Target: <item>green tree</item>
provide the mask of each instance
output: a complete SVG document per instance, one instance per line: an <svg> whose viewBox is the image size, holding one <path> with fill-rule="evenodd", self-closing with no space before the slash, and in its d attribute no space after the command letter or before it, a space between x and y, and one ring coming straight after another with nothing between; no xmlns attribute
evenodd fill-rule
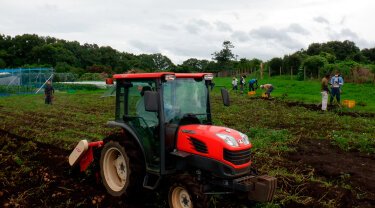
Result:
<svg viewBox="0 0 375 208"><path fill-rule="evenodd" d="M276 57L274 58L272 58L269 62L269 66L271 69L271 73L274 74L279 74L280 67L282 66L283 62L284 61L280 58Z"/></svg>
<svg viewBox="0 0 375 208"><path fill-rule="evenodd" d="M6 68L6 63L1 57L0 59L0 69L2 69Z"/></svg>
<svg viewBox="0 0 375 208"><path fill-rule="evenodd" d="M60 73L64 73L69 72L73 70L73 67L67 63L65 62L58 62L54 68L55 70L55 72Z"/></svg>
<svg viewBox="0 0 375 208"><path fill-rule="evenodd" d="M202 72L202 65L201 61L195 58L192 58L185 60L182 64L181 66L186 67L186 72Z"/></svg>
<svg viewBox="0 0 375 208"><path fill-rule="evenodd" d="M151 55L152 65L151 70L154 71L164 71L168 70L173 71L173 70L175 66L169 58L159 53L155 54L153 54Z"/></svg>
<svg viewBox="0 0 375 208"><path fill-rule="evenodd" d="M231 50L235 46L229 41L224 41L222 47L223 45L223 49L222 50L218 52L215 52L211 55L213 55L213 60L216 60L218 64L218 69L219 71L225 69L232 69L232 65L231 60L233 60L235 57Z"/></svg>
<svg viewBox="0 0 375 208"><path fill-rule="evenodd" d="M375 48L372 48L370 49L365 48L361 50L362 55L366 58L366 61L371 63L375 63Z"/></svg>
<svg viewBox="0 0 375 208"><path fill-rule="evenodd" d="M302 55L299 53L295 53L291 55L285 55L283 59L282 75L283 74L290 74L291 69L294 69L292 70L297 71L300 67L302 63Z"/></svg>
<svg viewBox="0 0 375 208"><path fill-rule="evenodd" d="M321 53L322 49L322 44L318 43L314 43L310 44L306 52L307 52L307 54L311 56L315 55L319 55Z"/></svg>
<svg viewBox="0 0 375 208"><path fill-rule="evenodd" d="M325 52L321 52L320 55L320 56L325 58L329 64L331 64L335 62L336 61L336 57L333 55L329 53Z"/></svg>
<svg viewBox="0 0 375 208"><path fill-rule="evenodd" d="M302 67L306 67L306 71L307 75L310 75L312 73L313 76L316 77L317 77L319 68L322 68L328 63L326 59L323 57L316 55L315 56L311 56L305 59L302 65L304 66Z"/></svg>

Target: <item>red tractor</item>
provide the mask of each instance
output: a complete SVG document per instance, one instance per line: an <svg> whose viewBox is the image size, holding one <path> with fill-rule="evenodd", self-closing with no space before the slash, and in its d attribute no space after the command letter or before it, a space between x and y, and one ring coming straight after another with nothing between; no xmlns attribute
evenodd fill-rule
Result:
<svg viewBox="0 0 375 208"><path fill-rule="evenodd" d="M162 178L166 178L170 183L168 201L170 208L177 208L206 207L208 194L235 194L245 196L250 200L263 202L271 201L276 189L276 177L255 175L251 169L251 144L247 135L233 129L212 125L209 90L209 86L214 76L209 73L145 73L143 74L120 74L114 75L116 82L116 104L115 121L110 121L106 124L111 127L119 128L119 132L111 135L102 141L92 143L82 140L73 151L69 158L70 165L80 163L82 172L93 159L93 146L100 150L100 175L104 186L111 196L131 195L138 192L140 188L155 189L159 185ZM221 89L224 105L229 106L228 90Z"/></svg>

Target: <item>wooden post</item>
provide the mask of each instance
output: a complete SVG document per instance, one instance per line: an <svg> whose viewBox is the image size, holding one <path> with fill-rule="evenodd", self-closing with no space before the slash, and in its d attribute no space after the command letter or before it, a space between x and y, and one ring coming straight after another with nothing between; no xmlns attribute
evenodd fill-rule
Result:
<svg viewBox="0 0 375 208"><path fill-rule="evenodd" d="M293 80L293 67L291 67L291 80Z"/></svg>
<svg viewBox="0 0 375 208"><path fill-rule="evenodd" d="M304 67L304 82L306 79L306 67Z"/></svg>
<svg viewBox="0 0 375 208"><path fill-rule="evenodd" d="M269 79L271 76L271 71L270 67L268 67L269 75Z"/></svg>

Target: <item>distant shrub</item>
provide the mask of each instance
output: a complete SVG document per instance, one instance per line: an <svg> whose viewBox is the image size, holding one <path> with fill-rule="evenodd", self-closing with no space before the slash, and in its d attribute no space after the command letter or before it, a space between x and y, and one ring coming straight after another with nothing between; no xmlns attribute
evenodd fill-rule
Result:
<svg viewBox="0 0 375 208"><path fill-rule="evenodd" d="M78 79L81 81L92 81L103 80L107 78L108 78L108 74L104 73L85 73Z"/></svg>
<svg viewBox="0 0 375 208"><path fill-rule="evenodd" d="M54 89L62 91L75 90L86 90L91 91L100 90L100 87L99 87L95 85L85 84L71 84L55 83L54 85L53 83Z"/></svg>

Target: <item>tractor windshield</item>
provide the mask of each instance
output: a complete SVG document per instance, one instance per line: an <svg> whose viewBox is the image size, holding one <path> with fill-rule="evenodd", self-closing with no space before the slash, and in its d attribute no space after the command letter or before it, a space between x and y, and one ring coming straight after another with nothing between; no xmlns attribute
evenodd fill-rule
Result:
<svg viewBox="0 0 375 208"><path fill-rule="evenodd" d="M204 79L188 78L176 78L175 80L166 82L163 83L163 97L165 117L165 122L167 123L180 124L178 125L193 123L208 124L210 116L208 114L210 110L209 109L208 90Z"/></svg>

